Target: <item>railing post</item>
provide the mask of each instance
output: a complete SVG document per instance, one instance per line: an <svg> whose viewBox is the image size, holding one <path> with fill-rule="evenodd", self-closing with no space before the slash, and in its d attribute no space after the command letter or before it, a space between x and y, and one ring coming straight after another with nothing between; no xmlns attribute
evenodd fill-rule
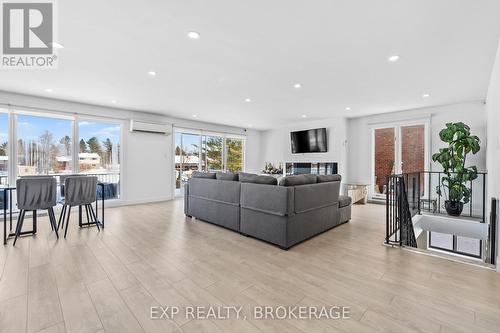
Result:
<svg viewBox="0 0 500 333"><path fill-rule="evenodd" d="M386 238L385 243L388 244L389 242L389 224L390 220L389 215L390 207L389 209L390 198L389 200L390 192L390 179L388 175L386 178L386 192L387 190L386 197Z"/></svg>
<svg viewBox="0 0 500 333"><path fill-rule="evenodd" d="M399 178L398 176L398 206L399 226L399 235L400 233L399 241L399 245L402 246L403 244L403 223L402 216L403 208L402 206L403 202L402 193L402 189L404 189L404 181L401 183L404 178L404 177Z"/></svg>
<svg viewBox="0 0 500 333"><path fill-rule="evenodd" d="M491 203L490 225L490 264L495 265L496 263L496 250L497 244L496 246L497 238L496 240L497 228L497 211L498 199L494 198L492 198Z"/></svg>
<svg viewBox="0 0 500 333"><path fill-rule="evenodd" d="M483 200L482 205L482 223L485 223L486 217L486 174L483 173L483 179L482 198Z"/></svg>
<svg viewBox="0 0 500 333"><path fill-rule="evenodd" d="M428 190L429 194L428 192L428 203L429 213L431 210L431 190L432 182L431 184L432 173L429 173Z"/></svg>
<svg viewBox="0 0 500 333"><path fill-rule="evenodd" d="M438 195L438 213L440 213L441 205L441 195ZM438 186L441 186L441 175L440 177L441 172L438 172ZM429 174L429 178L431 175L432 174ZM430 192L430 189L429 190ZM429 204L430 206L430 203Z"/></svg>
<svg viewBox="0 0 500 333"><path fill-rule="evenodd" d="M470 217L473 217L473 184L472 186L473 182L474 181L470 180L470 194L469 207L469 211ZM484 220L483 222L485 222Z"/></svg>
<svg viewBox="0 0 500 333"><path fill-rule="evenodd" d="M417 199L418 205L417 209L419 216L421 213L421 199L420 201L421 193L421 174L422 173L418 172L418 189L417 193L418 197Z"/></svg>

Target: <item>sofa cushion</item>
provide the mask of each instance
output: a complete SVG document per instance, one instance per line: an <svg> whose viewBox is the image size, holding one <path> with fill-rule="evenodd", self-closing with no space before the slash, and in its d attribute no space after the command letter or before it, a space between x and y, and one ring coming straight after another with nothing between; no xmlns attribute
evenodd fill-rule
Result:
<svg viewBox="0 0 500 333"><path fill-rule="evenodd" d="M331 175L318 175L317 178L317 182L319 183L337 181L341 181L341 175L335 174Z"/></svg>
<svg viewBox="0 0 500 333"><path fill-rule="evenodd" d="M204 172L194 171L192 174L192 178L201 178L212 179L216 179L216 173Z"/></svg>
<svg viewBox="0 0 500 333"><path fill-rule="evenodd" d="M305 174L303 175L297 175L284 177L280 179L279 184L281 186L295 186L302 185L313 184L317 183L317 176L315 175L309 174Z"/></svg>
<svg viewBox="0 0 500 333"><path fill-rule="evenodd" d="M241 184L238 182L215 180L203 178L193 178L189 180L189 196L200 198L207 200L239 206L240 200L240 192Z"/></svg>
<svg viewBox="0 0 500 333"><path fill-rule="evenodd" d="M216 175L216 179L219 180L234 181L238 181L239 179L238 174L229 173L217 172Z"/></svg>
<svg viewBox="0 0 500 333"><path fill-rule="evenodd" d="M249 209L269 214L284 216L293 214L294 192L294 187L264 186L262 184L246 183L241 183L241 195L240 206L245 209Z"/></svg>
<svg viewBox="0 0 500 333"><path fill-rule="evenodd" d="M350 204L351 206L352 201L351 197L344 195L340 195L339 198L339 206L340 208L349 206Z"/></svg>
<svg viewBox="0 0 500 333"><path fill-rule="evenodd" d="M238 174L239 180L240 182L245 183L265 184L268 185L277 185L277 179L271 176L266 176L241 172L241 173Z"/></svg>
<svg viewBox="0 0 500 333"><path fill-rule="evenodd" d="M294 212L298 214L329 206L338 206L338 201L340 186L340 182L328 182L324 183L308 184L294 187Z"/></svg>

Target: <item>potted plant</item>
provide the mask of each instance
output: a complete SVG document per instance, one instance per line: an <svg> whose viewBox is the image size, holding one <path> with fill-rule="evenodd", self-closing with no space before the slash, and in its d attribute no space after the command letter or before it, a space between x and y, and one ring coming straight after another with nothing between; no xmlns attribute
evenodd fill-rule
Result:
<svg viewBox="0 0 500 333"><path fill-rule="evenodd" d="M441 164L444 170L445 176L441 178L439 187L437 185L437 193L440 197L444 193L446 198L445 203L445 207L448 214L454 216L459 216L462 212L464 204L468 203L472 194L470 188L466 185L478 177L476 166L466 166L466 159L469 154L477 154L480 150L480 141L478 137L470 134L470 127L461 122L456 123L447 123L445 128L440 131L439 135L441 140L449 145L445 148L440 148L438 152L432 155L432 160Z"/></svg>

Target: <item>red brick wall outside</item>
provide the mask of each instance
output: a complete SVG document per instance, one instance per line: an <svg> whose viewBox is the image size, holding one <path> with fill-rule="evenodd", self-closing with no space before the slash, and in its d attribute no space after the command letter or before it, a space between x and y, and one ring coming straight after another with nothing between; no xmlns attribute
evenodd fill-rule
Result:
<svg viewBox="0 0 500 333"><path fill-rule="evenodd" d="M402 158L403 164L403 172L406 173L415 172L424 170L424 158L425 142L424 137L425 133L425 129L424 125L417 125L415 126L407 126L401 127Z"/></svg>
<svg viewBox="0 0 500 333"><path fill-rule="evenodd" d="M395 156L395 137L394 128L387 128L383 129L375 129L375 172L376 180L375 192L382 193L384 185L386 181L386 176L390 175L393 171L394 162Z"/></svg>
<svg viewBox="0 0 500 333"><path fill-rule="evenodd" d="M401 126L401 158L403 163L402 168L403 173L410 173L424 170L425 164L425 125L417 125L413 126ZM375 192L382 193L386 180L386 176L394 173L395 151L395 132L394 128L375 129L375 173L376 179L375 188ZM423 188L424 177L421 177L421 188Z"/></svg>
<svg viewBox="0 0 500 333"><path fill-rule="evenodd" d="M416 125L414 126L405 126L401 127L401 131L402 163L403 161L402 169L403 173L407 173L424 171L425 163L425 125ZM424 177L421 177L421 188L423 188Z"/></svg>

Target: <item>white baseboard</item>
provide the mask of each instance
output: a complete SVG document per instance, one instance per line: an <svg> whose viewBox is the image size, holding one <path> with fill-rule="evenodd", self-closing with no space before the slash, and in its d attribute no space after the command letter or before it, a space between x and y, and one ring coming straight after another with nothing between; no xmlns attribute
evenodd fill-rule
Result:
<svg viewBox="0 0 500 333"><path fill-rule="evenodd" d="M116 207L130 205L135 205L153 203L169 201L170 201L176 198L170 196L166 196L164 197L160 197L143 199L133 200L116 200L116 203L110 201L109 206L106 203L106 207Z"/></svg>

